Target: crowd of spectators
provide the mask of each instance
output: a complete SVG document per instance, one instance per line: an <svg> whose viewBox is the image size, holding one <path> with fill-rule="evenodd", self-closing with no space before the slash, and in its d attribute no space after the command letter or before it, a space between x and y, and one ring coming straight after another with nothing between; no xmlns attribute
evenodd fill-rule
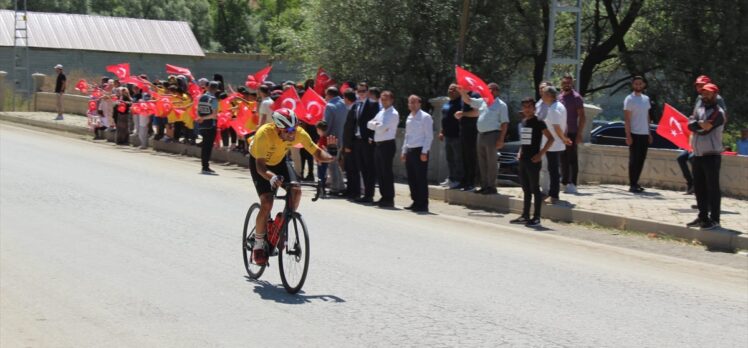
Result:
<svg viewBox="0 0 748 348"><path fill-rule="evenodd" d="M313 79L300 84L289 80L279 84L266 80L255 88L226 86L221 75L215 74L212 80L174 74L163 80L150 81L146 75L137 76L140 83L123 83L115 78L103 78L95 88L98 92L89 109L90 124L96 140L104 138L106 132L114 132L116 144L128 144L130 135L137 135L141 148L146 148L150 137L155 141L199 144L203 147L202 174L216 174L209 166L211 151L215 148L248 154L252 135L260 127L270 121L275 101L285 90L293 88L300 97L315 85ZM327 134L340 138L341 151L338 160L329 164L313 164L312 155L300 148L302 180L319 180L325 196L342 197L354 202L386 208L394 207L395 194L393 164L398 152L395 141L398 125L405 121L405 136L399 157L405 164L413 204L405 208L418 212L428 212L427 172L431 146L434 136L433 118L423 108L423 99L415 94L408 97L408 114L403 118L394 106L395 97L392 92L360 83L346 82L342 91L334 85L324 89L324 118L318 122L302 125L322 149ZM560 200L559 193L576 194L579 169L577 151L586 122L583 97L573 88L574 78L566 74L560 81L560 89L547 80L538 85L540 100L529 98L522 99L519 128L521 147L519 154L519 178L525 194L524 211L514 222L534 226L540 225L541 201L554 204ZM493 100L487 99L455 83L450 85L447 93L449 100L443 105L441 125L436 137L443 143L448 165L448 177L440 184L448 188L488 195L497 194L497 152L503 148L507 139L509 116L507 104L501 99L499 84L488 83ZM687 193L696 193L700 213L698 219L688 225L709 228L719 226L719 160L713 153L722 151L721 136L727 109L716 85L706 76L702 76L694 83L699 97L691 115L692 151L683 153L678 159L688 184ZM638 194L646 190L638 183L652 136L649 131L651 102L644 92L647 80L638 76L632 79L632 93L624 99L626 142L630 149L629 173L631 193ZM158 115L133 110L139 103L157 100L161 103ZM739 152L748 151L748 131L744 130L737 146ZM59 64L56 90L64 93L65 81ZM534 198L535 208L531 217L530 208ZM374 201L377 186L380 198Z"/></svg>

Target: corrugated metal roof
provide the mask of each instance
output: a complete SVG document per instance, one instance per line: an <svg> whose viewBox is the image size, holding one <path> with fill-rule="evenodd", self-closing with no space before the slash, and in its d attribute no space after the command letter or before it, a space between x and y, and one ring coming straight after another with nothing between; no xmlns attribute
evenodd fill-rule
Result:
<svg viewBox="0 0 748 348"><path fill-rule="evenodd" d="M56 13L28 12L28 25L29 47L82 50L191 56L205 56L188 23L181 21L168 21L72 14ZM14 11L0 10L0 46L13 46Z"/></svg>

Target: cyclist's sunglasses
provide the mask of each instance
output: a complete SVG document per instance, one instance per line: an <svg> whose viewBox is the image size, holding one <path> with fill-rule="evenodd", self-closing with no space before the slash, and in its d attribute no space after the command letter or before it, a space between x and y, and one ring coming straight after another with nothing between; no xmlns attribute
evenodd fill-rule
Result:
<svg viewBox="0 0 748 348"><path fill-rule="evenodd" d="M286 127L288 128L283 128L282 131L284 131L286 133L294 133L296 131L296 127Z"/></svg>

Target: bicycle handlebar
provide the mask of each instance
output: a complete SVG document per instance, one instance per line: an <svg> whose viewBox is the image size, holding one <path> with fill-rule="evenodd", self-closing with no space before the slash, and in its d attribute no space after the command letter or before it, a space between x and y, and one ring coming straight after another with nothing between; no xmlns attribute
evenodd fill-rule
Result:
<svg viewBox="0 0 748 348"><path fill-rule="evenodd" d="M278 177L283 181L282 186L284 191L288 192L292 186L312 187L315 188L315 194L311 201L315 202L318 200L321 194L321 186L317 183L307 183L295 181L285 181L285 179L282 175ZM278 195L278 188L274 188L274 194L275 198L282 199L286 199L288 194L284 195Z"/></svg>

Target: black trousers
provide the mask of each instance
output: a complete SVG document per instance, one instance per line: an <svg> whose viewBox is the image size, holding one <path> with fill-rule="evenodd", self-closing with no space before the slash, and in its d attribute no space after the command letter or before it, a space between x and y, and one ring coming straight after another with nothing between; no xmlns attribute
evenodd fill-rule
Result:
<svg viewBox="0 0 748 348"><path fill-rule="evenodd" d="M223 147L227 147L231 144L237 144L237 135L236 131L232 128L227 128L221 132L221 136ZM230 138L230 142L229 144L229 140Z"/></svg>
<svg viewBox="0 0 748 348"><path fill-rule="evenodd" d="M116 139L115 143L120 145L129 144L129 125L128 114L124 113L114 113L117 115L116 122Z"/></svg>
<svg viewBox="0 0 748 348"><path fill-rule="evenodd" d="M547 168L549 173L550 185L548 194L550 197L558 199L559 198L560 184L559 161L560 159L560 154L565 151L557 151L555 152L546 152Z"/></svg>
<svg viewBox="0 0 748 348"><path fill-rule="evenodd" d="M309 167L308 174L309 177L313 177L314 158L313 155L304 149L300 149L301 163L301 176L304 177L305 167Z"/></svg>
<svg viewBox="0 0 748 348"><path fill-rule="evenodd" d="M678 156L677 161L682 172L682 174L687 183L688 188L691 188L693 185L693 178L690 170L688 166L688 162L693 162L693 158L692 154L685 150L682 150Z"/></svg>
<svg viewBox="0 0 748 348"><path fill-rule="evenodd" d="M393 161L396 150L395 139L386 141L377 142L375 148L375 158L377 178L379 185L379 189L382 201L388 203L394 202L395 191L394 186Z"/></svg>
<svg viewBox="0 0 748 348"><path fill-rule="evenodd" d="M567 145L565 151L561 153L562 182L565 185L570 183L575 185L577 185L578 171L578 155L576 139L577 133L568 133L567 136L572 141L572 145Z"/></svg>
<svg viewBox="0 0 748 348"><path fill-rule="evenodd" d="M376 147L374 143L370 143L368 139L356 139L354 143L352 152L355 154L356 163L363 179L364 187L364 197L369 199L373 197L377 180L377 173L375 155L375 149Z"/></svg>
<svg viewBox="0 0 748 348"><path fill-rule="evenodd" d="M706 222L709 219L716 223L720 223L721 201L721 193L719 181L721 161L721 155L709 155L707 156L695 156L693 159L693 176L694 192L696 197L699 214L699 218Z"/></svg>
<svg viewBox="0 0 748 348"><path fill-rule="evenodd" d="M632 134L632 143L629 147L629 177L630 187L639 187L639 181L646 157L648 149L648 143L649 135Z"/></svg>
<svg viewBox="0 0 748 348"><path fill-rule="evenodd" d="M361 194L361 175L356 158L355 147L348 153L343 152L344 165L346 180L346 195L350 198L359 198Z"/></svg>
<svg viewBox="0 0 748 348"><path fill-rule="evenodd" d="M531 202L534 196L534 207L533 218L540 218L542 199L539 182L539 175L541 167L541 163L534 163L529 159L522 158L519 162L519 176L524 194L523 217L530 218L529 211L531 206Z"/></svg>
<svg viewBox="0 0 748 348"><path fill-rule="evenodd" d="M464 173L462 184L464 186L474 186L477 172L477 137L478 133L476 123L466 124L461 123L460 134L462 149L462 158Z"/></svg>
<svg viewBox="0 0 748 348"><path fill-rule="evenodd" d="M428 188L427 177L428 161L423 161L420 159L422 147L408 149L406 153L406 165L407 179L410 191L411 198L413 202L413 208L418 209L428 209Z"/></svg>
<svg viewBox="0 0 748 348"><path fill-rule="evenodd" d="M209 169L209 162L212 152L213 146L216 136L216 128L206 128L204 129L200 129L200 133L202 137L201 150L201 161L203 170Z"/></svg>

